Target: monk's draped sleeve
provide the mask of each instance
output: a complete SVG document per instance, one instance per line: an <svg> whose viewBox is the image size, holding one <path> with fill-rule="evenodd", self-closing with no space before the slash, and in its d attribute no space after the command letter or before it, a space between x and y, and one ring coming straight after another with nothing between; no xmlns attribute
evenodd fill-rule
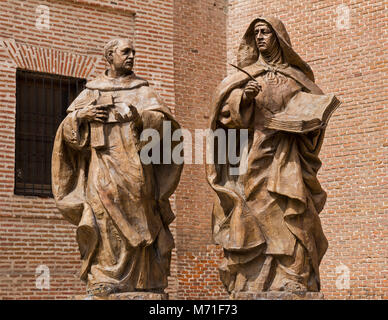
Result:
<svg viewBox="0 0 388 320"><path fill-rule="evenodd" d="M94 101L93 92L86 89L77 97L68 109L68 114L58 128L54 142L52 158L52 191L58 208L61 212L66 220L76 225L80 222L84 208L85 196L86 164L90 156L89 143L90 139L89 128L89 124L77 118L77 115L80 108Z"/></svg>
<svg viewBox="0 0 388 320"><path fill-rule="evenodd" d="M228 128L251 128L252 124L252 116L254 109L254 101L247 106L243 106L242 102L244 91L242 88L237 88L232 90L229 96L223 101L219 118L220 123L221 123Z"/></svg>
<svg viewBox="0 0 388 320"><path fill-rule="evenodd" d="M89 124L85 121L78 119L78 114L79 110L76 110L67 115L67 116L63 122L63 128L62 126L63 134L63 138L68 146L72 148L77 150L81 150L84 148L89 146Z"/></svg>

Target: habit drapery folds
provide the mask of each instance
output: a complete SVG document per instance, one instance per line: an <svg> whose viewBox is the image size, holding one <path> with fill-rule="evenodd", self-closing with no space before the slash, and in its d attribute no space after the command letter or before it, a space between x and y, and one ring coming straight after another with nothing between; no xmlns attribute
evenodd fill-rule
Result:
<svg viewBox="0 0 388 320"><path fill-rule="evenodd" d="M52 160L52 189L57 206L65 219L77 226L76 235L82 259L81 278L86 281L89 290L102 289L108 292L121 292L141 290L155 291L162 290L167 286L167 278L169 274L171 251L174 246L174 240L168 226L175 218L170 206L169 198L177 187L183 165L173 164L143 164L139 153L141 144L139 136L141 130L149 128L157 130L162 138L158 143L163 144L163 121L170 121L173 130L180 128L170 111L149 86L147 81L138 77L134 73L118 79L109 77L107 72L96 79L87 83L86 88L74 101L68 109L68 114L58 129L54 145ZM121 120L104 122L105 148L95 148L90 145L91 134L90 123L77 118L77 113L85 106L92 104L102 94L111 95L116 106L135 106L141 118L140 127L132 121ZM171 149L176 145L172 141Z"/></svg>

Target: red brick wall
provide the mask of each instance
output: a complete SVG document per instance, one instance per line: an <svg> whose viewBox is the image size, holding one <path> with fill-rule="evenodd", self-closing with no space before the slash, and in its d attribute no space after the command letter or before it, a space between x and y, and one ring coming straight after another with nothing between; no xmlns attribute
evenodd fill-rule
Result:
<svg viewBox="0 0 388 320"><path fill-rule="evenodd" d="M324 230L329 242L329 248L321 265L322 290L327 299L379 299L388 297L387 272L387 223L388 219L387 202L388 195L387 182L388 163L387 159L387 114L386 103L388 98L387 83L387 1L338 1L250 0L230 0L229 4L228 27L227 35L228 43L228 61L235 61L237 48L241 37L251 20L259 16L274 15L284 22L289 33L294 48L310 65L315 73L316 83L327 93L335 93L344 104L335 112L328 127L321 153L322 167L318 177L329 196L324 210L320 215ZM337 277L336 268L342 264L348 266L350 273L350 289L337 289L336 284ZM342 4L349 8L349 29L341 29L337 27L337 7Z"/></svg>

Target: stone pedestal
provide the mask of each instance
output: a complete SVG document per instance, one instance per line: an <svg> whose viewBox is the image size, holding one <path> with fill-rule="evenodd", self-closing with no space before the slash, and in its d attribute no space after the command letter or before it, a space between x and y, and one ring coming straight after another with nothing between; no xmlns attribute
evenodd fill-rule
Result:
<svg viewBox="0 0 388 320"><path fill-rule="evenodd" d="M111 294L108 296L86 295L78 295L73 297L72 299L75 300L168 300L168 294L166 293L141 292L126 292L124 293L117 293Z"/></svg>
<svg viewBox="0 0 388 320"><path fill-rule="evenodd" d="M230 300L324 300L324 295L320 292L296 292L274 291L270 291L266 292L242 292L230 295Z"/></svg>

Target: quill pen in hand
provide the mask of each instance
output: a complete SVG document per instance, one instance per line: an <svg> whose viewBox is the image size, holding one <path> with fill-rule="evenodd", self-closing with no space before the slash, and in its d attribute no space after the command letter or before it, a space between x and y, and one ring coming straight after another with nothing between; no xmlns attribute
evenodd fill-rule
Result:
<svg viewBox="0 0 388 320"><path fill-rule="evenodd" d="M242 72L249 76L253 81L257 82L257 81L253 76L243 69L233 64L229 63L230 65Z"/></svg>

